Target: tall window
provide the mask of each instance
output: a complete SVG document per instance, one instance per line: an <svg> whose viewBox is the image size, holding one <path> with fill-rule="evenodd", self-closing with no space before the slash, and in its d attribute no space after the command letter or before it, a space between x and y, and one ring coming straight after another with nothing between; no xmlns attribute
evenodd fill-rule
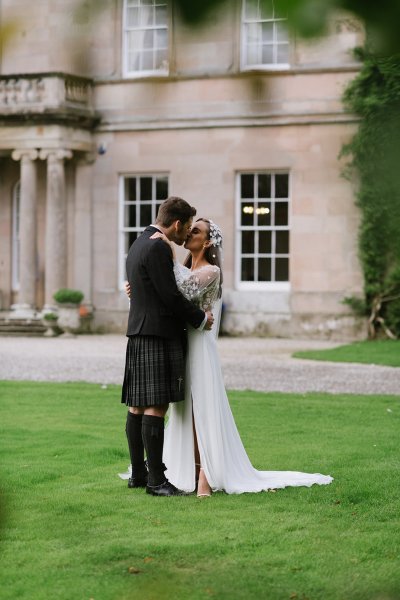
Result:
<svg viewBox="0 0 400 600"><path fill-rule="evenodd" d="M120 285L126 279L125 266L125 262L128 251L131 245L142 231L149 225L155 222L159 206L168 196L168 176L164 174L156 174L154 175L134 175L122 176L120 182L120 246L119 257Z"/></svg>
<svg viewBox="0 0 400 600"><path fill-rule="evenodd" d="M125 76L137 76L151 74L168 74L168 22L167 3L160 0L124 0L124 45L123 49L124 71Z"/></svg>
<svg viewBox="0 0 400 600"><path fill-rule="evenodd" d="M266 68L272 69L289 67L289 39L287 27L287 18L276 10L275 2L271 0L243 0L242 17L242 31L241 64L242 69Z"/></svg>
<svg viewBox="0 0 400 600"><path fill-rule="evenodd" d="M237 211L237 250L237 282L240 287L261 287L266 284L288 284L289 280L289 173L277 173L258 172L238 174Z"/></svg>
<svg viewBox="0 0 400 600"><path fill-rule="evenodd" d="M20 180L15 185L13 190L12 205L12 265L11 272L12 286L12 291L18 291L20 286L20 271L19 267L20 251Z"/></svg>

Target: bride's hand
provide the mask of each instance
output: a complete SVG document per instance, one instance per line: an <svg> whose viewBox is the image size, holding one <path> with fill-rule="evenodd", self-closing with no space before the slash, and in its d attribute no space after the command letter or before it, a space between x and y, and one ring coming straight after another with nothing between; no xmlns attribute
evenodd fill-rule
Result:
<svg viewBox="0 0 400 600"><path fill-rule="evenodd" d="M173 243L169 240L165 234L160 232L156 232L149 238L152 239L161 239L169 245L172 251L173 257L175 260L175 251Z"/></svg>
<svg viewBox="0 0 400 600"><path fill-rule="evenodd" d="M170 245L172 245L170 241L164 233L160 232L156 232L149 238L152 239L161 239Z"/></svg>
<svg viewBox="0 0 400 600"><path fill-rule="evenodd" d="M128 281L126 281L125 284L125 291L129 298L131 298L131 289L130 285Z"/></svg>

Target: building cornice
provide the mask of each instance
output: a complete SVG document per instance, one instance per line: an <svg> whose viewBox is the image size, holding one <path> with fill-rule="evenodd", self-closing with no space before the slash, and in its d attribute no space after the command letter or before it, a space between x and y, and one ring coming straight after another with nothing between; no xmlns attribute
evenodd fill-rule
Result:
<svg viewBox="0 0 400 600"><path fill-rule="evenodd" d="M240 128L247 127L268 127L323 125L328 125L341 123L346 124L357 123L359 119L353 114L342 112L343 113L297 114L290 114L284 113L271 115L249 116L223 117L225 116L191 118L151 119L142 119L116 118L112 120L103 119L96 131L103 132L173 130L180 129Z"/></svg>
<svg viewBox="0 0 400 600"><path fill-rule="evenodd" d="M285 77L296 75L325 74L350 73L358 73L361 67L360 63L351 63L347 65L319 65L305 67L301 66L270 70L264 69L250 69L238 72L201 72L188 74L178 73L171 73L167 75L151 75L143 77L124 77L118 76L93 78L93 85L95 86L122 84L164 83L169 83L179 81L208 80L217 79L232 79L247 80L257 78Z"/></svg>

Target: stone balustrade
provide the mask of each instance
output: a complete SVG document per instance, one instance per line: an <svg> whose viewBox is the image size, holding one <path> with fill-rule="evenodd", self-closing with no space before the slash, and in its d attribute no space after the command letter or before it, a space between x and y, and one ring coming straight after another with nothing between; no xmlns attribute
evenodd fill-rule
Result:
<svg viewBox="0 0 400 600"><path fill-rule="evenodd" d="M77 120L84 125L86 121L91 127L98 119L92 105L92 81L86 78L60 73L38 73L23 75L0 75L0 120L5 121L11 121L27 119L53 121L60 121Z"/></svg>

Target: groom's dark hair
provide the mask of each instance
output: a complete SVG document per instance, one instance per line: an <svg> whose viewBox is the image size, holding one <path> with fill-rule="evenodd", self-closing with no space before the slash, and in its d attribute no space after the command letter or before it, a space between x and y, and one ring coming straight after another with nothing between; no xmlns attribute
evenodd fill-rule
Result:
<svg viewBox="0 0 400 600"><path fill-rule="evenodd" d="M156 223L165 227L169 227L174 222L178 220L183 224L187 222L190 218L194 217L196 213L196 209L188 204L186 201L181 198L171 196L164 201L160 206L157 216Z"/></svg>

